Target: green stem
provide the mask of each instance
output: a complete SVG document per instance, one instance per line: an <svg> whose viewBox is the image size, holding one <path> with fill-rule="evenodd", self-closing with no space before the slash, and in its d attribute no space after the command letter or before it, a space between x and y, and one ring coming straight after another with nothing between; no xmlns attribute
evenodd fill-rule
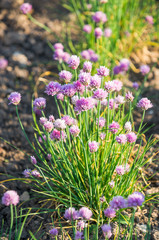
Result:
<svg viewBox="0 0 159 240"><path fill-rule="evenodd" d="M11 237L12 233L13 221L14 215L13 210L13 206L11 203L10 207L11 217L11 221L9 233L9 240L13 239Z"/></svg>

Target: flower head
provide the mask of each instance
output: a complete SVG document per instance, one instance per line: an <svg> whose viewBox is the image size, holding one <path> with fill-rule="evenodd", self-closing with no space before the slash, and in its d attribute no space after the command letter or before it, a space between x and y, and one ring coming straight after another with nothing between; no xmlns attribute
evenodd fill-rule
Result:
<svg viewBox="0 0 159 240"><path fill-rule="evenodd" d="M120 134L120 135L116 137L116 141L120 144L125 144L127 141L127 136L124 134Z"/></svg>
<svg viewBox="0 0 159 240"><path fill-rule="evenodd" d="M101 77L99 75L95 74L94 76L91 76L90 81L89 87L93 88L91 89L96 89L100 87L101 83Z"/></svg>
<svg viewBox="0 0 159 240"><path fill-rule="evenodd" d="M83 65L83 71L86 72L91 73L92 67L92 63L89 61L85 61Z"/></svg>
<svg viewBox="0 0 159 240"><path fill-rule="evenodd" d="M105 119L103 117L99 117L99 120L98 119L97 117L96 124L97 126L99 121L99 128L100 127L101 128L105 126Z"/></svg>
<svg viewBox="0 0 159 240"><path fill-rule="evenodd" d="M74 85L75 84L66 84L61 87L61 92L65 95L63 96L72 97L74 94L75 96L76 90L76 89Z"/></svg>
<svg viewBox="0 0 159 240"><path fill-rule="evenodd" d="M89 54L88 50L85 50L81 52L81 54L82 58L86 60L90 60L90 52Z"/></svg>
<svg viewBox="0 0 159 240"><path fill-rule="evenodd" d="M109 218L114 218L116 215L116 211L112 208L110 207L104 210L104 215Z"/></svg>
<svg viewBox="0 0 159 240"><path fill-rule="evenodd" d="M134 132L130 132L125 136L127 137L127 141L130 143L136 142L137 136Z"/></svg>
<svg viewBox="0 0 159 240"><path fill-rule="evenodd" d="M113 134L117 133L119 128L119 124L117 122L113 121L112 124L109 125L109 129Z"/></svg>
<svg viewBox="0 0 159 240"><path fill-rule="evenodd" d="M119 95L115 98L115 102L118 104L123 104L125 101L123 96Z"/></svg>
<svg viewBox="0 0 159 240"><path fill-rule="evenodd" d="M136 90L138 90L139 86L140 85L136 82L133 82L133 88Z"/></svg>
<svg viewBox="0 0 159 240"><path fill-rule="evenodd" d="M99 56L98 55L94 53L94 55L93 53L90 57L90 61L95 62L97 62L99 60Z"/></svg>
<svg viewBox="0 0 159 240"><path fill-rule="evenodd" d="M153 17L149 15L148 14L145 18L145 19L149 24L153 25L154 23Z"/></svg>
<svg viewBox="0 0 159 240"><path fill-rule="evenodd" d="M108 93L104 90L101 88L100 88L95 91L94 92L93 98L94 98L101 101L105 99L108 95Z"/></svg>
<svg viewBox="0 0 159 240"><path fill-rule="evenodd" d="M30 177L31 171L31 169L25 169L22 174L27 178Z"/></svg>
<svg viewBox="0 0 159 240"><path fill-rule="evenodd" d="M91 34L92 29L91 25L84 25L83 30L85 32L89 34L90 32Z"/></svg>
<svg viewBox="0 0 159 240"><path fill-rule="evenodd" d="M124 128L127 132L131 132L132 129L131 122L130 123L129 121L125 123Z"/></svg>
<svg viewBox="0 0 159 240"><path fill-rule="evenodd" d="M135 97L131 94L133 93L128 91L125 96L126 100L127 100L132 102L134 98Z"/></svg>
<svg viewBox="0 0 159 240"><path fill-rule="evenodd" d="M105 224L101 227L103 232L103 233L105 237L109 238L108 239L112 236L111 227L110 225Z"/></svg>
<svg viewBox="0 0 159 240"><path fill-rule="evenodd" d="M123 209L121 208L126 208L127 207L127 203L126 199L125 199L121 196L118 196L114 197L110 203L111 208L112 208L116 210Z"/></svg>
<svg viewBox="0 0 159 240"><path fill-rule="evenodd" d="M121 81L117 80L113 80L115 91L117 91L117 92L121 90L123 85L123 83Z"/></svg>
<svg viewBox="0 0 159 240"><path fill-rule="evenodd" d="M64 48L63 44L59 43L55 43L53 46L55 50L59 49L63 50Z"/></svg>
<svg viewBox="0 0 159 240"><path fill-rule="evenodd" d="M113 180L108 183L111 188L113 188L115 184L115 182Z"/></svg>
<svg viewBox="0 0 159 240"><path fill-rule="evenodd" d="M40 117L39 121L41 125L45 125L43 124L49 120L45 117Z"/></svg>
<svg viewBox="0 0 159 240"><path fill-rule="evenodd" d="M99 143L95 141L91 141L93 142L89 142L89 149L91 153L96 152L97 152L97 151L99 147Z"/></svg>
<svg viewBox="0 0 159 240"><path fill-rule="evenodd" d="M124 166L120 165L116 167L116 171L118 175L124 175L125 171L125 170Z"/></svg>
<svg viewBox="0 0 159 240"><path fill-rule="evenodd" d="M78 81L85 86L88 86L90 81L90 73L85 72L81 72L79 75L79 77Z"/></svg>
<svg viewBox="0 0 159 240"><path fill-rule="evenodd" d="M93 16L92 18L94 22L95 21L97 23L101 22L104 23L108 20L107 19L106 14L100 11L97 11Z"/></svg>
<svg viewBox="0 0 159 240"><path fill-rule="evenodd" d="M104 87L107 91L108 92L116 91L115 90L115 85L114 81L107 81L109 82L105 82L105 86Z"/></svg>
<svg viewBox="0 0 159 240"><path fill-rule="evenodd" d="M144 76L150 72L150 67L147 65L142 65L140 68L140 70L142 74L143 76L144 74Z"/></svg>
<svg viewBox="0 0 159 240"><path fill-rule="evenodd" d="M98 27L96 29L95 27L94 34L96 38L100 38L103 34L102 29Z"/></svg>
<svg viewBox="0 0 159 240"><path fill-rule="evenodd" d="M58 234L58 230L55 228L54 228L50 230L49 233L54 236L57 236Z"/></svg>
<svg viewBox="0 0 159 240"><path fill-rule="evenodd" d="M74 124L75 123L75 119L69 116L70 115L64 115L66 116L62 117L62 120L64 120L67 126L70 126Z"/></svg>
<svg viewBox="0 0 159 240"><path fill-rule="evenodd" d="M84 222L86 221L81 220L79 222L78 220L77 227L78 229L82 230L88 225Z"/></svg>
<svg viewBox="0 0 159 240"><path fill-rule="evenodd" d="M64 53L62 49L56 49L53 55L53 59L56 60L57 60L61 63L63 61Z"/></svg>
<svg viewBox="0 0 159 240"><path fill-rule="evenodd" d="M130 61L128 59L124 58L125 59L120 60L120 70L121 72L126 71L128 71L130 65Z"/></svg>
<svg viewBox="0 0 159 240"><path fill-rule="evenodd" d="M83 111L86 111L94 107L94 103L95 103L91 97L87 98L81 97L83 98L78 99L76 102L75 111L79 112L79 113Z"/></svg>
<svg viewBox="0 0 159 240"><path fill-rule="evenodd" d="M77 231L76 230L75 240L81 239L83 235L83 232Z"/></svg>
<svg viewBox="0 0 159 240"><path fill-rule="evenodd" d="M104 66L100 66L98 70L97 68L97 72L99 72L97 74L101 76L104 76L105 77L109 75L109 69L108 68Z"/></svg>
<svg viewBox="0 0 159 240"><path fill-rule="evenodd" d="M41 110L45 109L46 105L46 99L42 97L38 97L40 98L36 98L33 103L33 107L39 110Z"/></svg>
<svg viewBox="0 0 159 240"><path fill-rule="evenodd" d="M55 120L54 116L52 115L49 116L49 121L52 122L56 121Z"/></svg>
<svg viewBox="0 0 159 240"><path fill-rule="evenodd" d="M72 220L77 220L79 217L79 212L74 209L76 208L71 208L71 207L65 210L65 212L64 217L69 220L71 221Z"/></svg>
<svg viewBox="0 0 159 240"><path fill-rule="evenodd" d="M91 220L90 219L92 216L92 211L86 207L82 207L81 209L80 207L79 213L80 217L81 217L87 220Z"/></svg>
<svg viewBox="0 0 159 240"><path fill-rule="evenodd" d="M19 196L16 191L12 190L8 190L10 191L5 192L2 198L2 204L5 204L3 205L8 206L12 204L15 206L19 203Z"/></svg>
<svg viewBox="0 0 159 240"><path fill-rule="evenodd" d="M55 95L61 90L61 84L57 83L59 82L53 82L53 81L49 83L46 87L45 93L48 95L54 96Z"/></svg>
<svg viewBox="0 0 159 240"><path fill-rule="evenodd" d="M8 104L18 105L21 100L21 94L17 92L12 92L8 98L8 100L11 102Z"/></svg>
<svg viewBox="0 0 159 240"><path fill-rule="evenodd" d="M69 67L71 67L73 69L77 69L80 63L80 58L78 57L79 56L73 55L69 58L68 63Z"/></svg>
<svg viewBox="0 0 159 240"><path fill-rule="evenodd" d="M25 14L31 13L32 9L32 5L29 3L23 3L20 8L20 9L24 15Z"/></svg>
<svg viewBox="0 0 159 240"><path fill-rule="evenodd" d="M51 132L53 128L53 123L49 121L47 121L44 123L44 127L47 132Z"/></svg>
<svg viewBox="0 0 159 240"><path fill-rule="evenodd" d="M75 137L77 137L79 135L80 131L79 127L76 125L74 125L70 127L69 132Z"/></svg>
<svg viewBox="0 0 159 240"><path fill-rule="evenodd" d="M66 63L68 63L69 57L70 59L70 54L66 52L63 52L62 60Z"/></svg>
<svg viewBox="0 0 159 240"><path fill-rule="evenodd" d="M104 31L104 36L108 38L112 35L112 30L110 28L106 28Z"/></svg>
<svg viewBox="0 0 159 240"><path fill-rule="evenodd" d="M56 96L57 98L58 99L62 101L64 101L64 94L62 92L58 92Z"/></svg>
<svg viewBox="0 0 159 240"><path fill-rule="evenodd" d="M0 69L5 69L8 65L8 61L6 59L2 58L0 58Z"/></svg>
<svg viewBox="0 0 159 240"><path fill-rule="evenodd" d="M59 73L60 80L64 81L65 83L69 83L70 82L72 77L72 73L68 71L64 70Z"/></svg>
<svg viewBox="0 0 159 240"><path fill-rule="evenodd" d="M31 156L31 158L30 156L32 164L35 164L33 165L37 164L37 160L36 160L35 156Z"/></svg>
<svg viewBox="0 0 159 240"><path fill-rule="evenodd" d="M31 173L32 176L35 177L41 177L40 173L36 170L33 170Z"/></svg>
<svg viewBox="0 0 159 240"><path fill-rule="evenodd" d="M66 123L64 119L63 120L61 119L57 119L56 121L55 119L54 126L55 128L59 130L62 130L66 128Z"/></svg>
<svg viewBox="0 0 159 240"><path fill-rule="evenodd" d="M141 108L143 110L148 110L148 109L153 107L152 103L151 102L148 98L143 98L137 103L137 107Z"/></svg>
<svg viewBox="0 0 159 240"><path fill-rule="evenodd" d="M129 195L128 200L128 207L134 207L141 206L144 201L145 201L145 198L143 194L139 192L134 192L133 194Z"/></svg>
<svg viewBox="0 0 159 240"><path fill-rule="evenodd" d="M101 133L100 135L100 139L103 140L105 139L106 135L105 133Z"/></svg>
<svg viewBox="0 0 159 240"><path fill-rule="evenodd" d="M66 137L66 133L64 131L60 131L56 129L55 129L51 132L50 137L52 140L56 140L60 141L62 139L63 141Z"/></svg>
<svg viewBox="0 0 159 240"><path fill-rule="evenodd" d="M85 88L83 84L79 81L75 81L77 82L74 82L74 86L76 91L80 93L82 95L84 92Z"/></svg>

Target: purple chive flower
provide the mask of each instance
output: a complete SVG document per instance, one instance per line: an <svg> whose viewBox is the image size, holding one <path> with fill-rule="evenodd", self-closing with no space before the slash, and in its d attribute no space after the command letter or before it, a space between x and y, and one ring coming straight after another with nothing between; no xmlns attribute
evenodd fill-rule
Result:
<svg viewBox="0 0 159 240"><path fill-rule="evenodd" d="M110 225L105 224L101 227L105 238L106 236L108 239L112 236L111 227Z"/></svg>
<svg viewBox="0 0 159 240"><path fill-rule="evenodd" d="M106 28L104 31L104 36L108 38L112 35L112 30L110 28Z"/></svg>
<svg viewBox="0 0 159 240"><path fill-rule="evenodd" d="M47 132L51 132L53 128L53 123L49 121L46 121L44 124L45 131Z"/></svg>
<svg viewBox="0 0 159 240"><path fill-rule="evenodd" d="M109 82L105 82L105 85L104 87L108 93L109 92L115 91L115 85L114 81L107 81Z"/></svg>
<svg viewBox="0 0 159 240"><path fill-rule="evenodd" d="M114 218L116 215L116 211L112 208L110 207L104 210L104 215L109 218Z"/></svg>
<svg viewBox="0 0 159 240"><path fill-rule="evenodd" d="M129 37L130 36L130 32L129 31L125 31L124 33L126 37Z"/></svg>
<svg viewBox="0 0 159 240"><path fill-rule="evenodd" d="M123 104L125 101L124 97L120 95L119 95L115 98L115 102L118 104Z"/></svg>
<svg viewBox="0 0 159 240"><path fill-rule="evenodd" d="M120 135L116 137L116 141L120 144L125 144L127 141L127 136L124 134L120 134Z"/></svg>
<svg viewBox="0 0 159 240"><path fill-rule="evenodd" d="M49 233L54 236L57 236L58 234L58 230L55 228L54 228L50 230Z"/></svg>
<svg viewBox="0 0 159 240"><path fill-rule="evenodd" d="M76 90L76 89L74 85L75 84L66 84L61 87L61 92L65 95L63 96L72 97L74 94L75 96Z"/></svg>
<svg viewBox="0 0 159 240"><path fill-rule="evenodd" d="M82 95L84 93L85 89L84 85L81 83L79 82L81 81L76 81L75 83L74 81L74 86L77 92L78 92Z"/></svg>
<svg viewBox="0 0 159 240"><path fill-rule="evenodd" d="M56 121L55 120L54 116L52 115L49 116L49 121L52 122Z"/></svg>
<svg viewBox="0 0 159 240"><path fill-rule="evenodd" d="M33 107L39 110L41 110L45 109L46 105L46 99L42 97L38 97L40 98L36 98L33 103Z"/></svg>
<svg viewBox="0 0 159 240"><path fill-rule="evenodd" d="M130 61L127 59L125 58L121 60L120 63L120 70L121 72L126 71L128 71L130 65Z"/></svg>
<svg viewBox="0 0 159 240"><path fill-rule="evenodd" d="M65 83L69 83L71 81L72 77L72 73L68 71L64 70L59 73L60 80L64 81Z"/></svg>
<svg viewBox="0 0 159 240"><path fill-rule="evenodd" d="M78 220L77 227L78 229L82 230L88 225L84 222L86 221L81 220L79 222Z"/></svg>
<svg viewBox="0 0 159 240"><path fill-rule="evenodd" d="M109 129L113 134L117 133L120 126L119 125L117 122L113 121L112 124L109 125Z"/></svg>
<svg viewBox="0 0 159 240"><path fill-rule="evenodd" d="M94 53L94 55L93 53L90 57L90 61L95 62L97 62L99 60L99 56L98 55Z"/></svg>
<svg viewBox="0 0 159 240"><path fill-rule="evenodd" d="M51 154L47 154L47 159L50 160L51 160L52 157Z"/></svg>
<svg viewBox="0 0 159 240"><path fill-rule="evenodd" d="M97 117L96 124L98 127L98 121L99 123L99 127L101 128L105 126L105 119L103 117L99 117L99 121Z"/></svg>
<svg viewBox="0 0 159 240"><path fill-rule="evenodd" d="M88 86L90 81L90 73L85 72L81 72L79 75L79 77L78 81L85 86Z"/></svg>
<svg viewBox="0 0 159 240"><path fill-rule="evenodd" d="M93 21L95 21L97 23L101 22L104 23L108 20L107 19L106 14L102 13L104 12L98 11L92 16Z"/></svg>
<svg viewBox="0 0 159 240"><path fill-rule="evenodd" d="M104 90L100 88L95 91L94 92L93 98L94 98L101 101L105 99L108 95L108 93Z"/></svg>
<svg viewBox="0 0 159 240"><path fill-rule="evenodd" d="M116 167L116 173L119 175L124 175L125 171L125 170L124 166L120 165Z"/></svg>
<svg viewBox="0 0 159 240"><path fill-rule="evenodd" d="M83 71L86 72L91 73L92 69L92 63L89 61L85 61L83 65Z"/></svg>
<svg viewBox="0 0 159 240"><path fill-rule="evenodd" d="M56 49L53 55L53 59L56 60L57 60L61 63L63 61L64 53L62 49Z"/></svg>
<svg viewBox="0 0 159 240"><path fill-rule="evenodd" d="M0 58L0 69L5 69L8 65L8 61L6 59L2 58Z"/></svg>
<svg viewBox="0 0 159 240"><path fill-rule="evenodd" d="M68 115L64 115L66 116L62 117L62 120L64 120L66 125L69 126L73 125L75 121L76 120Z"/></svg>
<svg viewBox="0 0 159 240"><path fill-rule="evenodd" d="M25 14L31 13L32 9L32 5L29 3L23 3L20 8L20 9L24 15Z"/></svg>
<svg viewBox="0 0 159 240"><path fill-rule="evenodd" d="M55 120L54 125L55 128L59 130L62 130L66 128L66 125L65 120L60 119L56 119L58 120Z"/></svg>
<svg viewBox="0 0 159 240"><path fill-rule="evenodd" d="M41 137L39 137L39 141L40 143L43 143L43 140L46 141L47 139L45 135L42 136L42 138ZM43 138L43 139L42 139Z"/></svg>
<svg viewBox="0 0 159 240"><path fill-rule="evenodd" d="M76 230L75 240L81 239L83 235L83 232L77 231Z"/></svg>
<svg viewBox="0 0 159 240"><path fill-rule="evenodd" d="M143 110L148 110L148 109L153 107L152 103L151 102L148 98L143 98L137 103L137 107L141 108Z"/></svg>
<svg viewBox="0 0 159 240"><path fill-rule="evenodd" d="M33 170L31 173L32 176L34 177L38 177L38 178L42 176L40 174L37 170Z"/></svg>
<svg viewBox="0 0 159 240"><path fill-rule="evenodd" d="M103 197L99 197L101 198L99 199L101 203L105 202L106 200L105 196L101 196Z"/></svg>
<svg viewBox="0 0 159 240"><path fill-rule="evenodd" d="M134 192L133 194L129 195L127 201L128 199L128 207L134 207L141 206L145 200L145 198L143 194L139 192Z"/></svg>
<svg viewBox="0 0 159 240"><path fill-rule="evenodd" d="M83 30L85 32L89 34L90 32L91 34L92 29L91 25L84 25Z"/></svg>
<svg viewBox="0 0 159 240"><path fill-rule="evenodd" d="M19 203L19 196L16 191L12 190L8 190L10 191L5 192L2 198L2 204L5 204L3 205L8 206L12 204L15 206Z"/></svg>
<svg viewBox="0 0 159 240"><path fill-rule="evenodd" d="M59 49L63 50L64 48L63 44L59 43L55 43L53 46L55 50Z"/></svg>
<svg viewBox="0 0 159 240"><path fill-rule="evenodd" d="M92 4L87 4L88 11L89 10L92 8Z"/></svg>
<svg viewBox="0 0 159 240"><path fill-rule="evenodd" d="M79 126L74 125L70 127L69 132L75 137L77 137L79 135L80 131L81 130L77 127Z"/></svg>
<svg viewBox="0 0 159 240"><path fill-rule="evenodd" d="M114 99L109 99L109 108L112 109L117 109L119 105L116 103ZM108 102L107 103L108 105Z"/></svg>
<svg viewBox="0 0 159 240"><path fill-rule="evenodd" d="M8 100L10 101L9 106L10 104L17 105L18 105L21 100L21 94L17 92L13 92L9 95Z"/></svg>
<svg viewBox="0 0 159 240"><path fill-rule="evenodd" d="M48 119L44 117L41 117L39 121L41 125L45 125L43 124L48 121Z"/></svg>
<svg viewBox="0 0 159 240"><path fill-rule="evenodd" d="M114 75L116 75L120 73L121 72L120 65L118 65L114 67L113 70Z"/></svg>
<svg viewBox="0 0 159 240"><path fill-rule="evenodd" d="M61 90L61 84L57 83L59 82L53 82L53 81L49 83L46 87L45 93L48 95L54 96L55 95Z"/></svg>
<svg viewBox="0 0 159 240"><path fill-rule="evenodd" d="M140 68L140 70L143 76L144 76L150 72L150 67L147 65L142 65Z"/></svg>
<svg viewBox="0 0 159 240"><path fill-rule="evenodd" d="M104 66L100 66L98 70L97 68L97 72L99 72L97 74L101 76L104 76L105 77L109 75L109 69L108 68Z"/></svg>
<svg viewBox="0 0 159 240"><path fill-rule="evenodd" d="M130 143L136 142L137 136L134 132L130 132L126 135L127 137L127 141Z"/></svg>
<svg viewBox="0 0 159 240"><path fill-rule="evenodd" d="M58 100L64 101L64 94L61 92L59 92L56 96Z"/></svg>
<svg viewBox="0 0 159 240"><path fill-rule="evenodd" d="M128 91L125 96L126 100L131 101L132 102L134 98L134 97L132 93L133 92L130 92Z"/></svg>
<svg viewBox="0 0 159 240"><path fill-rule="evenodd" d="M115 182L113 180L108 183L111 188L114 188L115 184Z"/></svg>
<svg viewBox="0 0 159 240"><path fill-rule="evenodd" d="M91 75L90 82L89 86L93 89L99 88L101 84L101 77L99 75L95 74L96 75L92 76Z"/></svg>
<svg viewBox="0 0 159 240"><path fill-rule="evenodd" d="M100 135L100 139L103 140L105 139L106 135L105 133L101 133Z"/></svg>
<svg viewBox="0 0 159 240"><path fill-rule="evenodd" d="M153 25L154 23L153 17L149 15L148 14L145 18L146 22L150 23L149 24Z"/></svg>
<svg viewBox="0 0 159 240"><path fill-rule="evenodd" d="M132 129L131 122L130 123L129 121L125 123L124 128L127 132L131 132Z"/></svg>
<svg viewBox="0 0 159 240"><path fill-rule="evenodd" d="M76 103L79 98L77 95L74 95L71 99L71 103L74 105L76 105Z"/></svg>
<svg viewBox="0 0 159 240"><path fill-rule="evenodd" d="M79 212L79 216L87 220L91 220L90 219L92 216L92 211L86 207L81 207L83 208L80 208Z"/></svg>
<svg viewBox="0 0 159 240"><path fill-rule="evenodd" d="M116 90L117 92L121 90L123 85L123 83L121 81L117 80L113 80L114 86L115 88L115 92Z"/></svg>
<svg viewBox="0 0 159 240"><path fill-rule="evenodd" d="M66 63L68 63L69 57L70 59L70 54L66 52L63 52L62 60Z"/></svg>
<svg viewBox="0 0 159 240"><path fill-rule="evenodd" d="M50 135L50 137L52 140L56 140L60 141L61 139L64 140L65 140L66 136L66 133L64 131L60 131L56 129L54 129Z"/></svg>
<svg viewBox="0 0 159 240"><path fill-rule="evenodd" d="M100 3L104 4L108 2L108 0L100 0Z"/></svg>
<svg viewBox="0 0 159 240"><path fill-rule="evenodd" d="M80 63L80 58L78 57L79 56L73 55L69 58L68 63L69 67L71 67L73 69L77 69Z"/></svg>
<svg viewBox="0 0 159 240"><path fill-rule="evenodd" d="M126 208L127 207L127 203L126 199L125 199L121 196L118 196L114 197L110 203L111 208L112 208L116 210L123 209L121 208Z"/></svg>
<svg viewBox="0 0 159 240"><path fill-rule="evenodd" d="M97 152L97 151L99 147L99 143L95 141L91 141L93 142L89 142L89 149L91 153L96 152Z"/></svg>
<svg viewBox="0 0 159 240"><path fill-rule="evenodd" d="M73 220L77 220L79 217L79 212L74 209L76 208L71 208L71 207L65 210L65 212L64 217L70 221Z"/></svg>
<svg viewBox="0 0 159 240"><path fill-rule="evenodd" d="M79 99L76 101L75 111L79 112L80 114L80 112L89 110L94 107L95 101L94 103L93 98L89 97L90 98L85 98L83 97Z"/></svg>
<svg viewBox="0 0 159 240"><path fill-rule="evenodd" d="M31 169L25 169L22 174L27 178L30 177L31 171Z"/></svg>
<svg viewBox="0 0 159 240"><path fill-rule="evenodd" d="M103 34L103 32L101 28L97 27L96 29L95 27L94 34L97 39L101 37Z"/></svg>
<svg viewBox="0 0 159 240"><path fill-rule="evenodd" d="M90 60L90 52L89 54L88 50L85 50L81 52L81 54L82 58L86 60Z"/></svg>
<svg viewBox="0 0 159 240"><path fill-rule="evenodd" d="M35 164L33 165L37 164L37 160L36 160L35 156L31 156L31 158L30 156L32 164Z"/></svg>
<svg viewBox="0 0 159 240"><path fill-rule="evenodd" d="M136 90L138 90L139 86L140 85L136 82L133 82L133 88Z"/></svg>

